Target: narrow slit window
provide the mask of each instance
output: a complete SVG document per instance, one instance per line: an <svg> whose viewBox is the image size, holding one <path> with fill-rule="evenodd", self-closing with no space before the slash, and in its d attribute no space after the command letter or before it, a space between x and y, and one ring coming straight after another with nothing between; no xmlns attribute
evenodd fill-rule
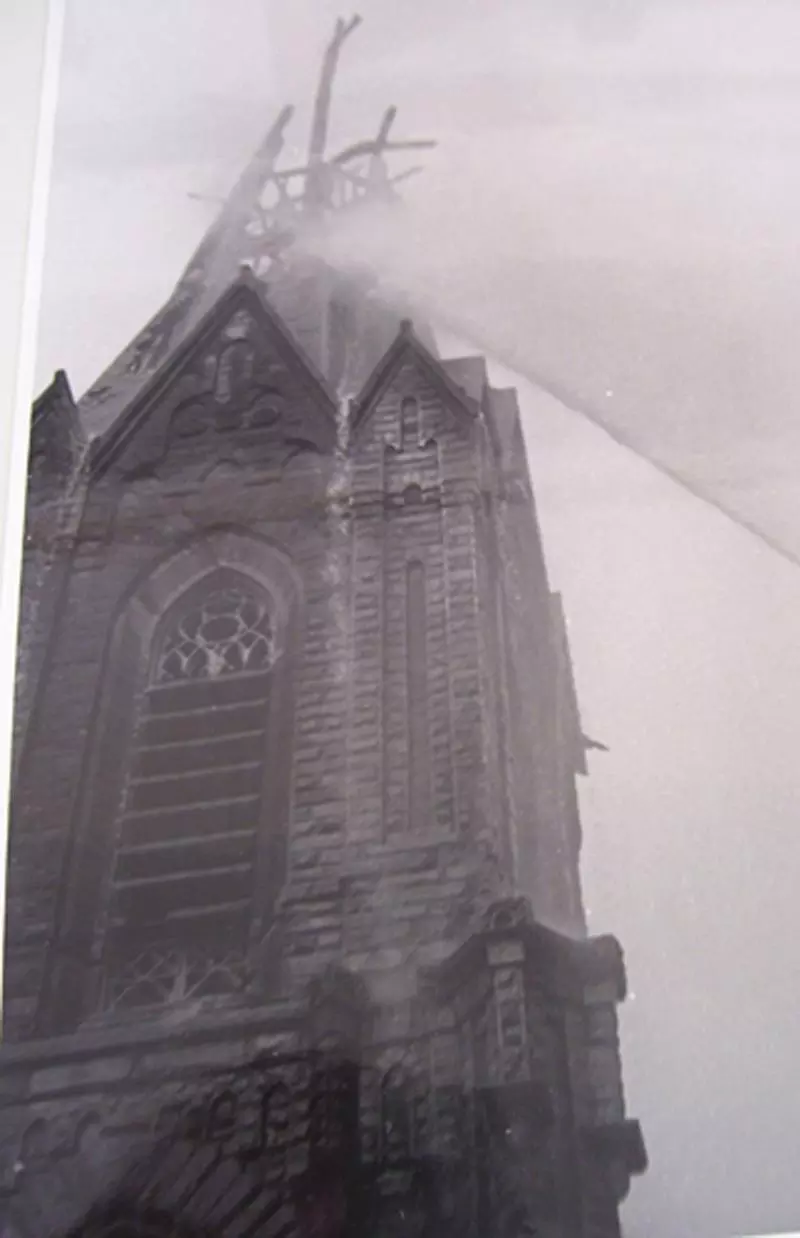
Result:
<svg viewBox="0 0 800 1238"><path fill-rule="evenodd" d="M389 1166L405 1163L413 1154L413 1116L408 1081L401 1068L394 1067L386 1073L381 1082L380 1114L381 1156L384 1163Z"/></svg>
<svg viewBox="0 0 800 1238"><path fill-rule="evenodd" d="M254 359L252 349L245 344L235 343L226 348L219 361L216 384L216 398L221 404L226 404L245 387L252 377Z"/></svg>
<svg viewBox="0 0 800 1238"><path fill-rule="evenodd" d="M420 426L419 406L417 400L410 398L405 398L401 406L401 443L403 452L411 451L419 446Z"/></svg>
<svg viewBox="0 0 800 1238"><path fill-rule="evenodd" d="M428 670L427 603L425 569L421 562L415 561L408 564L406 586L407 668L408 752L408 802L409 829L413 832L423 831L431 815L430 790L430 740L428 718Z"/></svg>

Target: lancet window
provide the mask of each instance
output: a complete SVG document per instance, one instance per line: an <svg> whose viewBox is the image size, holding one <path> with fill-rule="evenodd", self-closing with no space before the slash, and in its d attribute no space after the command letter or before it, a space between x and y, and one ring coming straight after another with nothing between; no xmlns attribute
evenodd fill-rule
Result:
<svg viewBox="0 0 800 1238"><path fill-rule="evenodd" d="M418 401L410 397L403 400L401 407L401 434L402 450L408 452L419 446L420 428L420 415Z"/></svg>
<svg viewBox="0 0 800 1238"><path fill-rule="evenodd" d="M431 796L430 745L428 706L427 593L424 564L413 560L406 567L406 654L408 729L408 796L409 828L413 831L423 830L432 811Z"/></svg>
<svg viewBox="0 0 800 1238"><path fill-rule="evenodd" d="M260 836L268 829L272 697L275 677L276 637L268 594L243 574L220 572L188 591L167 612L153 642L139 697L125 787L118 816L108 892L104 942L106 1008L170 1004L181 1000L232 994L245 986Z"/></svg>

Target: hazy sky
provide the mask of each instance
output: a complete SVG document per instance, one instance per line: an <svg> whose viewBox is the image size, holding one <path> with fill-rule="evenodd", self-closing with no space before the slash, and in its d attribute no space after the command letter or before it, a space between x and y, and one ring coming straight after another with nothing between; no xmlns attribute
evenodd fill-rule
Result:
<svg viewBox="0 0 800 1238"><path fill-rule="evenodd" d="M389 0L371 0L361 7L367 20L347 52L336 126L342 135L373 128L388 98L401 104L401 128L441 139L426 175L409 184L407 230L369 238L376 261L432 310L530 374L565 384L633 442L764 530L800 560L800 493L787 462L800 454L800 424L792 412L800 365L794 339L800 311L796 224L800 198L800 9L792 0L502 0L408 0L393 13ZM167 292L178 252L185 253L209 220L214 207L187 194L221 195L253 148L274 109L288 98L301 105L294 137L304 142L312 80L340 0L234 0L222 9L210 0L143 1L123 10L120 0L68 0L71 15L55 181L53 253L59 264L48 286L65 311L46 322L42 357L80 338L79 388L89 382L152 306L155 270ZM77 280L107 306L103 329L71 299ZM98 200L105 206L91 236L91 275L82 242L87 213ZM150 238L151 262L141 263L141 236Z"/></svg>
<svg viewBox="0 0 800 1238"><path fill-rule="evenodd" d="M399 104L398 132L441 140L424 177L409 183L407 228L390 248L380 230L363 239L386 272L463 336L474 335L494 354L581 397L800 550L800 502L795 477L800 439L793 403L799 378L797 232L800 179L800 8L796 3L656 0L363 0L364 24L344 54L336 129L345 140L372 130L386 105ZM800 1091L793 1083L799 1010L797 885L800 807L794 713L800 694L800 572L534 387L521 383L526 428L553 581L564 592L587 731L610 745L584 787L586 892L594 929L619 933L627 952L633 996L622 1023L630 1111L643 1121L653 1166L627 1206L628 1238L714 1238L798 1227L800 1199L791 1131L800 1126ZM284 101L306 104L339 0L69 0L39 358L41 382L63 366L81 393L158 306L213 214L213 206L188 195L222 195ZM301 106L294 138L305 141L308 108Z"/></svg>

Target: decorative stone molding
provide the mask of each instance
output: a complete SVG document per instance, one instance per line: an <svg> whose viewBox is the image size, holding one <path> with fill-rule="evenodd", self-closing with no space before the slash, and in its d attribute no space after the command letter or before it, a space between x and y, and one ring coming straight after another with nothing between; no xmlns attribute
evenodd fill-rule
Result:
<svg viewBox="0 0 800 1238"><path fill-rule="evenodd" d="M484 931L491 933L506 932L533 925L534 921L532 909L528 899L520 897L501 900L490 907L485 914L483 922Z"/></svg>

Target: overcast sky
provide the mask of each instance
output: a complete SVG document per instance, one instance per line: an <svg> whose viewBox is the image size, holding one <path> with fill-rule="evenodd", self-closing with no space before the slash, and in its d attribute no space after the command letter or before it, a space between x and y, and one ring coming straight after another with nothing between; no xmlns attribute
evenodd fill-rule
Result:
<svg viewBox="0 0 800 1238"><path fill-rule="evenodd" d="M424 175L410 184L403 232L362 237L381 268L456 336L477 338L498 359L555 383L800 553L800 491L795 480L800 437L793 403L799 377L797 236L800 175L800 7L780 0L607 0L363 0L364 24L343 56L334 142L370 133L389 102L400 105L398 132L440 139ZM800 694L800 572L538 389L521 381L526 428L553 581L564 592L587 731L610 745L584 788L586 890L594 929L619 933L627 952L633 999L623 1019L629 1106L644 1124L653 1166L627 1205L628 1238L713 1238L797 1227L800 1213L792 1132L800 1126L800 1089L793 1083L800 991L798 980L800 817L795 711ZM40 383L63 366L80 394L159 305L213 214L213 204L190 197L224 194L282 102L300 105L294 139L301 148L319 56L340 8L338 0L69 0L39 351Z"/></svg>

